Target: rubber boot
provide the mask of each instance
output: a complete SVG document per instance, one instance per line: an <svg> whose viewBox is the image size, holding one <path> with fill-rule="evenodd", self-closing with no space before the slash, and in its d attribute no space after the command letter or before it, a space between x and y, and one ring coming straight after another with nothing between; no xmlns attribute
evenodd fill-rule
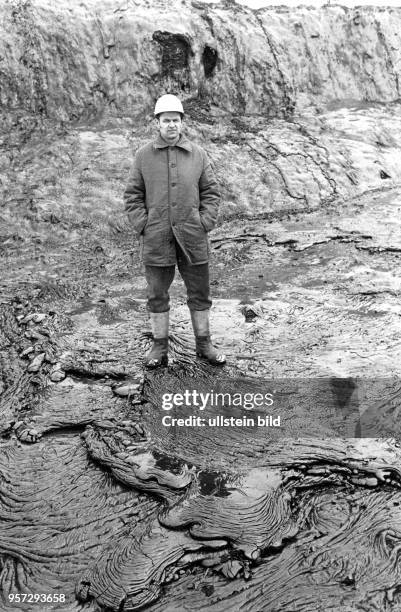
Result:
<svg viewBox="0 0 401 612"><path fill-rule="evenodd" d="M154 369L159 367L168 365L168 342L169 320L169 311L159 313L150 313L150 318L153 337L153 344L149 352L146 357L145 366L149 369Z"/></svg>
<svg viewBox="0 0 401 612"><path fill-rule="evenodd" d="M219 352L213 345L211 341L209 323L210 309L200 311L196 310L191 310L191 317L196 343L196 352L197 356L205 359L212 365L224 365L226 361L226 358L224 354Z"/></svg>

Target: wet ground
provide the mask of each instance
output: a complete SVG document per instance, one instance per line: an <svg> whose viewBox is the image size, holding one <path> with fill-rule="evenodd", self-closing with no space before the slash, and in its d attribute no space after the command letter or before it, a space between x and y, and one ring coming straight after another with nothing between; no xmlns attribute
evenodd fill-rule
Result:
<svg viewBox="0 0 401 612"><path fill-rule="evenodd" d="M400 323L401 189L392 187L314 212L227 222L212 234L213 337L227 354L228 366L217 371L196 359L182 280L176 278L172 291L170 367L165 371L145 374L142 361L151 341L145 305L146 290L136 244L125 233L101 240L92 235L63 244L7 245L2 262L1 349L2 368L0 513L4 529L0 537L0 575L4 610L36 610L35 605L10 603L9 596L16 593L65 593L66 604L48 600L42 610L176 610L313 611L400 610L398 555L400 535L401 479L398 434L401 357ZM190 405L163 410L163 395L189 391L205 394L203 410L191 399ZM221 398L214 403L211 392L242 396L236 405L228 407ZM252 403L255 393L275 398L261 407ZM171 426L164 418L191 419L185 426Z"/></svg>

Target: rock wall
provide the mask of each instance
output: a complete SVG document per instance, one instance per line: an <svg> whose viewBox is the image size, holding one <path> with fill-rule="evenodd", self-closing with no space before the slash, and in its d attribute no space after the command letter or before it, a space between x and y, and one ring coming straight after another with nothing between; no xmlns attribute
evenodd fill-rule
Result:
<svg viewBox="0 0 401 612"><path fill-rule="evenodd" d="M102 226L125 224L122 196L134 150L153 137L152 112L155 99L165 91L178 93L185 103L187 135L205 147L215 167L222 194L221 221L242 216L261 217L293 210L308 210L397 183L401 172L399 102L399 74L401 67L398 34L401 23L401 9L370 7L350 9L337 6L321 8L267 8L254 11L231 2L214 3L136 0L121 4L115 0L58 3L53 0L0 0L0 194L5 231L1 237L14 245L23 240L46 241L50 234L72 237L87 230L99 232Z"/></svg>
<svg viewBox="0 0 401 612"><path fill-rule="evenodd" d="M401 9L368 7L349 9L337 6L314 9L308 7L252 10L229 2L210 5L202 2L168 2L139 0L123 4L110 0L101 3L91 0L58 3L54 0L2 0L0 15L1 111L18 116L20 123L25 116L52 118L63 121L91 118L101 111L120 116L139 116L151 112L154 99L164 91L174 91L193 104L193 113L199 115L199 101L211 114L232 113L286 117L311 106L321 109L335 102L347 100L390 102L399 99Z"/></svg>

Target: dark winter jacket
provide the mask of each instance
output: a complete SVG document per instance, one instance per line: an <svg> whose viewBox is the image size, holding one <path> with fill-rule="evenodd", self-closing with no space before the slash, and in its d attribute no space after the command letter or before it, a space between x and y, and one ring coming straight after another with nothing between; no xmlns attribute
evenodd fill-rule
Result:
<svg viewBox="0 0 401 612"><path fill-rule="evenodd" d="M135 156L124 195L125 207L131 224L143 241L143 260L146 265L163 266L176 264L175 238L192 264L207 263L209 256L209 247L207 234L216 224L220 196L215 177L205 151L182 135L176 145L170 147L159 135L155 141L147 144L139 149Z"/></svg>

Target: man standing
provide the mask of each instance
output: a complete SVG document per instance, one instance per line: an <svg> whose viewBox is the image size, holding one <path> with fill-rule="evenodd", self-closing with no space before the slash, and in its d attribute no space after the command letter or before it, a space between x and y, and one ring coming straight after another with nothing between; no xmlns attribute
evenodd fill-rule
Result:
<svg viewBox="0 0 401 612"><path fill-rule="evenodd" d="M211 303L209 292L209 244L207 234L215 225L218 213L219 193L211 165L204 150L187 139L182 133L182 122L184 111L180 100L175 95L165 94L157 100L154 112L158 125L159 133L156 140L140 148L136 154L124 195L125 206L130 222L140 237L142 254L148 288L148 299L147 306L150 314L153 337L153 345L144 363L149 369L168 364L169 290L177 266L187 289L187 303L189 308L196 341L196 354L214 365L223 365L226 360L213 346L210 339L209 318Z"/></svg>

